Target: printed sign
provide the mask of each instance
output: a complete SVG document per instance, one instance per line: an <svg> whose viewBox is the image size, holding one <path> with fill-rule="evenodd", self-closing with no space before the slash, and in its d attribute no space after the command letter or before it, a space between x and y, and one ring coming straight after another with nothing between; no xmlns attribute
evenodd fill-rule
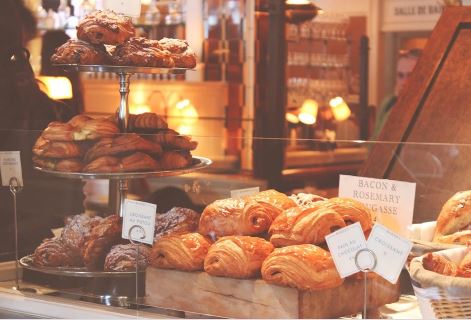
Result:
<svg viewBox="0 0 471 320"><path fill-rule="evenodd" d="M0 171L2 183L2 186L9 186L11 178L17 178L19 186L23 186L22 171L21 164L20 151L0 151Z"/></svg>
<svg viewBox="0 0 471 320"><path fill-rule="evenodd" d="M376 223L373 228L369 236L367 243L367 248L373 252L376 256L377 264L373 271L377 273L390 282L394 284L396 283L412 247L412 242L396 234L380 224Z"/></svg>
<svg viewBox="0 0 471 320"><path fill-rule="evenodd" d="M382 31L397 31L406 30L410 31L417 30L429 30L433 29L443 10L443 5L438 0L385 0L383 6L383 22Z"/></svg>
<svg viewBox="0 0 471 320"><path fill-rule="evenodd" d="M231 198L241 198L257 194L260 192L260 188L258 187L254 187L250 188L233 190L231 192Z"/></svg>
<svg viewBox="0 0 471 320"><path fill-rule="evenodd" d="M367 247L367 244L360 223L357 222L349 226L336 231L326 236L326 241L333 258L336 267L341 277L344 278L360 271L359 270L355 263L355 257L358 251Z"/></svg>
<svg viewBox="0 0 471 320"><path fill-rule="evenodd" d="M154 204L133 200L125 199L124 208L122 232L122 238L140 242L152 245L154 237L156 212L157 206Z"/></svg>
<svg viewBox="0 0 471 320"><path fill-rule="evenodd" d="M111 10L117 13L121 13L128 16L135 17L140 17L141 9L141 0L103 0L103 8L107 10Z"/></svg>
<svg viewBox="0 0 471 320"><path fill-rule="evenodd" d="M339 186L339 197L351 198L360 201L371 209L376 217L376 221L384 225L393 231L403 236L407 236L408 232L406 227L412 224L415 196L416 183L412 183L390 180L341 175Z"/></svg>

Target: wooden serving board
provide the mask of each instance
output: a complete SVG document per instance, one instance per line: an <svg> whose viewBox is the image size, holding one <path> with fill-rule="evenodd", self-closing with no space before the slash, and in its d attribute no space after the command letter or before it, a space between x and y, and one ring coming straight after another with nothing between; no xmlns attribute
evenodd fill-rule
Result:
<svg viewBox="0 0 471 320"><path fill-rule="evenodd" d="M147 305L215 316L233 318L335 318L357 313L363 311L363 280L347 279L342 286L326 290L310 292L269 284L260 279L243 280L210 276L203 272L187 272L159 269L148 267L146 273L146 294L145 301ZM375 309L385 304L394 302L399 299L399 285L393 285L381 278L376 276L369 280L368 293L368 309Z"/></svg>

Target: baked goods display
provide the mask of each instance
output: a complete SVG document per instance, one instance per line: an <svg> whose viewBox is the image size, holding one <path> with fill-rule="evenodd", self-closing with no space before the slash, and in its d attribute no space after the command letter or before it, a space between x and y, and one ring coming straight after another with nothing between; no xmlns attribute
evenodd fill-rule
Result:
<svg viewBox="0 0 471 320"><path fill-rule="evenodd" d="M160 238L155 242L151 252L150 263L153 267L168 269L174 269L186 271L198 271L203 270L204 261L209 249L211 245L211 241L207 238L197 233L185 233L181 234L177 233L164 236Z"/></svg>
<svg viewBox="0 0 471 320"><path fill-rule="evenodd" d="M444 275L458 277L471 278L471 251L470 249L458 266L454 262L449 260L445 257L435 253L428 253L422 257L422 261L424 269Z"/></svg>
<svg viewBox="0 0 471 320"><path fill-rule="evenodd" d="M220 239L211 246L204 261L204 269L209 275L237 278L251 278L260 274L260 270L263 262L274 249L271 243L261 238L246 236L227 236Z"/></svg>
<svg viewBox="0 0 471 320"><path fill-rule="evenodd" d="M119 244L113 246L105 258L104 265L104 271L111 271L130 272L138 270L145 270L149 263L150 249L148 246L139 244L140 245L130 244Z"/></svg>
<svg viewBox="0 0 471 320"><path fill-rule="evenodd" d="M155 222L155 232L154 241L158 241L161 237L169 235L185 233L189 233L197 231L198 227L198 222L200 218L200 214L193 210L185 208L175 207L166 212L162 214L157 214Z"/></svg>
<svg viewBox="0 0 471 320"><path fill-rule="evenodd" d="M51 62L57 64L107 65L148 67L169 68L194 68L196 64L196 56L185 40L165 38L158 40L153 40L142 37L135 37L135 29L132 21L129 17L106 10L104 11L98 10L85 17L77 26L77 40L71 40L59 47L51 58Z"/></svg>
<svg viewBox="0 0 471 320"><path fill-rule="evenodd" d="M44 267L71 267L80 266L82 262L81 256L70 250L62 240L61 238L53 238L49 239L45 239L35 250L33 254L33 261L34 265Z"/></svg>
<svg viewBox="0 0 471 320"><path fill-rule="evenodd" d="M255 235L267 231L274 220L283 210L296 206L294 202L285 195L274 190L267 190L253 196L246 197L242 199L235 199L231 198L216 201L205 208L201 216L199 227L199 232L205 235L215 236L242 235Z"/></svg>
<svg viewBox="0 0 471 320"><path fill-rule="evenodd" d="M433 241L437 242L453 244L465 244L471 240L471 190L459 192L452 196L443 206L438 217Z"/></svg>
<svg viewBox="0 0 471 320"><path fill-rule="evenodd" d="M332 258L329 252L319 247L309 244L291 246L275 249L267 258L263 263L261 271L263 279L270 283L293 287L303 290L319 290L337 287L341 285L343 281L336 269Z"/></svg>
<svg viewBox="0 0 471 320"><path fill-rule="evenodd" d="M197 147L197 142L186 136L180 136L176 131L169 129L165 120L160 116L154 113L146 113L137 115L130 115L130 133L119 135L118 123L117 117L95 119L85 115L76 116L66 123L53 122L45 129L37 140L33 148L33 161L38 167L50 170L65 172L114 173L174 170L191 166L192 159L191 151ZM137 132L142 132L140 136Z"/></svg>

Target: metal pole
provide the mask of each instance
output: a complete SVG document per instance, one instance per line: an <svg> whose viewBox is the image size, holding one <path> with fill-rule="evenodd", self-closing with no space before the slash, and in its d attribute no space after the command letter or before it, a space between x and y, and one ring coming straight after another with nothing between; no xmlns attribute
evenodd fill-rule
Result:
<svg viewBox="0 0 471 320"><path fill-rule="evenodd" d="M15 256L15 289L19 291L19 264L18 266L19 260L18 236L17 209L17 196L16 198L17 193L21 192L22 188L23 188L16 177L12 177L9 182L10 190L13 196L14 221L14 234Z"/></svg>
<svg viewBox="0 0 471 320"><path fill-rule="evenodd" d="M123 72L118 74L119 76L120 90L120 102L118 116L118 121L119 127L122 133L127 132L128 127L129 113L128 98L130 90L130 78L132 74Z"/></svg>

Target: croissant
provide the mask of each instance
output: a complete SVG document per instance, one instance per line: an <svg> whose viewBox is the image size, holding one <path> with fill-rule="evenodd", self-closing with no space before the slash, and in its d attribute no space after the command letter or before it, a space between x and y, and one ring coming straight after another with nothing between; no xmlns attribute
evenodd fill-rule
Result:
<svg viewBox="0 0 471 320"><path fill-rule="evenodd" d="M58 159L44 158L33 156L33 163L39 167L45 169L58 171L63 172L80 172L83 167L83 163L78 159Z"/></svg>
<svg viewBox="0 0 471 320"><path fill-rule="evenodd" d="M471 190L459 192L452 196L443 206L437 219L437 223L434 237L434 241L440 241L441 237L453 234L460 231L468 229L471 224Z"/></svg>
<svg viewBox="0 0 471 320"><path fill-rule="evenodd" d="M279 211L278 214L282 211L290 208L296 206L296 204L294 201L284 194L272 189L270 189L248 197L245 199L248 201L254 201L263 204L268 204L274 207Z"/></svg>
<svg viewBox="0 0 471 320"><path fill-rule="evenodd" d="M324 201L328 199L325 198L314 194L302 193L297 193L299 194L294 194L288 197L291 199L296 203L296 205L303 207L310 207L312 206L316 203L320 201Z"/></svg>
<svg viewBox="0 0 471 320"><path fill-rule="evenodd" d="M471 230L464 230L462 231L456 232L452 234L448 235L442 235L435 238L435 242L454 244L465 244L471 241Z"/></svg>
<svg viewBox="0 0 471 320"><path fill-rule="evenodd" d="M147 113L137 114L139 115L129 114L129 129L133 132L137 130L145 131L148 130L158 130L167 129L168 125L164 118L154 113L148 112Z"/></svg>
<svg viewBox="0 0 471 320"><path fill-rule="evenodd" d="M263 279L270 283L297 288L301 290L319 290L337 287L341 285L343 281L337 271L332 258L329 252L319 247L309 244L291 246L275 249L267 258L263 263L261 271Z"/></svg>
<svg viewBox="0 0 471 320"><path fill-rule="evenodd" d="M68 123L55 122L51 122L42 134L43 138L53 141L73 141L94 140L107 137L111 137L119 132L119 127L111 121L107 119L92 119L86 116L80 115L73 118Z"/></svg>
<svg viewBox="0 0 471 320"><path fill-rule="evenodd" d="M150 255L150 264L155 267L159 268L183 270L184 271L194 271L203 270L204 260L212 243L207 238L197 233L187 233L185 234L173 234L165 236L156 241Z"/></svg>
<svg viewBox="0 0 471 320"><path fill-rule="evenodd" d="M82 262L81 256L75 252L71 251L60 238L52 238L50 239L45 239L35 250L33 256L33 263L35 266L56 267L81 266Z"/></svg>
<svg viewBox="0 0 471 320"><path fill-rule="evenodd" d="M74 158L82 156L83 149L77 143L71 142L52 141L48 140L41 136L40 136L33 147L33 153L39 157L54 158Z"/></svg>
<svg viewBox="0 0 471 320"><path fill-rule="evenodd" d="M444 257L437 254L434 254L430 252L424 256L422 261L423 263L423 267L427 270L435 272L443 275L452 276L456 276L457 274L458 268L456 264L450 261Z"/></svg>
<svg viewBox="0 0 471 320"><path fill-rule="evenodd" d="M191 49L188 44L188 42L184 40L167 38L162 38L159 42L163 49L168 51L171 53L171 57L174 61L175 67L180 68L194 68L196 65L196 55Z"/></svg>
<svg viewBox="0 0 471 320"><path fill-rule="evenodd" d="M136 269L141 270L145 270L149 263L150 248L148 246L141 244L137 245L131 244L119 244L112 247L110 251L106 256L104 263L104 271L114 271L135 272Z"/></svg>
<svg viewBox="0 0 471 320"><path fill-rule="evenodd" d="M274 249L272 244L261 238L246 236L228 236L220 239L211 246L205 259L204 264L204 269L209 275L237 278L250 278L260 274L260 269L263 262Z"/></svg>
<svg viewBox="0 0 471 320"><path fill-rule="evenodd" d="M171 68L175 66L175 64L169 51L164 50L157 40L151 40L141 37L132 37L127 41L119 45L113 50L111 59L115 65L141 66L144 67L158 67Z"/></svg>
<svg viewBox="0 0 471 320"><path fill-rule="evenodd" d="M114 138L104 138L99 141L91 148L86 153L84 159L86 162L90 162L102 156L115 156L121 154L133 152L137 151L144 152L149 154L158 155L162 152L161 146L151 142L134 133L131 133L118 136Z"/></svg>
<svg viewBox="0 0 471 320"><path fill-rule="evenodd" d="M284 211L275 219L269 230L271 236L270 241L274 246L279 247L298 244L318 244L325 241L325 236L338 229L345 227L346 225L342 217L335 211L331 209L316 206L309 208L295 207Z"/></svg>
<svg viewBox="0 0 471 320"><path fill-rule="evenodd" d="M168 149L191 150L195 150L198 144L196 141L192 141L190 137L181 135L177 132L171 129L166 130L162 131L157 134L150 136L150 139L156 143L160 144L163 148Z"/></svg>
<svg viewBox="0 0 471 320"><path fill-rule="evenodd" d="M471 278L471 249L469 248L468 247L468 252L460 263L458 267L458 276L469 278Z"/></svg>
<svg viewBox="0 0 471 320"><path fill-rule="evenodd" d="M187 167L191 164L192 160L192 156L189 152L181 151L165 151L161 156L158 161L160 171L161 170L170 170L179 169Z"/></svg>
<svg viewBox="0 0 471 320"><path fill-rule="evenodd" d="M140 152L135 153L130 155L122 158L119 158L111 156L106 156L100 157L96 159L88 164L83 168L83 172L98 173L107 173L130 172L150 171L154 171L158 169L158 162L148 155Z"/></svg>
<svg viewBox="0 0 471 320"><path fill-rule="evenodd" d="M363 231L366 232L372 228L373 224L373 213L364 205L358 201L348 198L332 198L327 200L319 203L322 207L329 208L337 212L344 220L347 226L348 225L358 222L360 223Z"/></svg>

